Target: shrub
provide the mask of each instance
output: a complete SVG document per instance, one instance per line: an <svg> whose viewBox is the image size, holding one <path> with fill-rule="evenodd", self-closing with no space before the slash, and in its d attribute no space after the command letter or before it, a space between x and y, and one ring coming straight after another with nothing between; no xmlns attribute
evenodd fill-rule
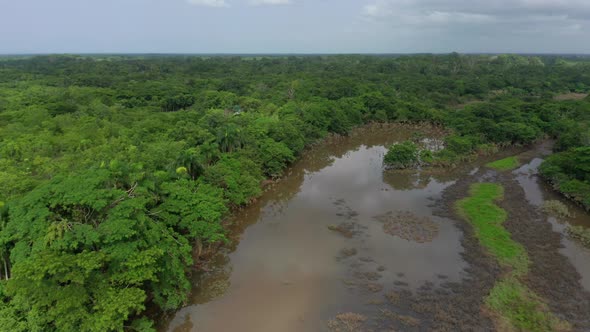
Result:
<svg viewBox="0 0 590 332"><path fill-rule="evenodd" d="M445 145L447 149L455 153L460 154L467 154L471 152L475 146L473 138L465 136L449 135L445 140Z"/></svg>
<svg viewBox="0 0 590 332"><path fill-rule="evenodd" d="M417 145L410 141L405 141L405 142L393 144L385 156L383 162L387 168L400 169L412 167L419 165L419 151Z"/></svg>

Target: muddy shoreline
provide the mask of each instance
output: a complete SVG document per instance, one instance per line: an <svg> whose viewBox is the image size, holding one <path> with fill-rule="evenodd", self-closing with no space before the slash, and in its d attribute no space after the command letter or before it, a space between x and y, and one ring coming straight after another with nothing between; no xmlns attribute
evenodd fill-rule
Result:
<svg viewBox="0 0 590 332"><path fill-rule="evenodd" d="M511 234L514 240L522 244L528 252L531 262L530 271L523 281L536 293L546 300L551 311L558 317L571 323L574 331L590 331L590 293L584 290L580 282L581 276L567 258L558 251L563 247L560 233L553 231L551 224L547 220L547 216L543 215L537 208L527 203L523 189L514 179L512 174L500 174L497 181L505 187L504 200L498 204L508 212L509 216L504 225Z"/></svg>
<svg viewBox="0 0 590 332"><path fill-rule="evenodd" d="M465 271L465 277L462 282L453 282L443 283L439 289L427 284L420 288L416 294L409 292L400 291L400 299L390 310L402 310L412 312L421 322L420 326L411 328L398 321L385 321L382 327L395 328L407 331L495 331L494 323L483 308L485 298L493 287L498 277L502 272L497 262L487 254L476 238L472 226L458 216L455 209L455 203L467 195L471 184L479 177L481 171L474 175L465 176L443 191L442 196L435 204L434 214L441 217L448 218L455 221L455 226L463 233L461 244L464 250L461 255L468 265Z"/></svg>
<svg viewBox="0 0 590 332"><path fill-rule="evenodd" d="M456 225L463 233L461 244L465 250L461 255L469 266L465 271L466 276L463 282L442 284L442 290L425 285L416 294L400 291L402 296L390 310L407 310L421 321L420 327L412 328L393 321L385 322L381 327L400 328L406 331L420 330L445 331L494 331L499 329L494 323L494 317L485 310L484 301L498 279L504 272L493 257L487 254L476 238L472 226L458 215L455 209L456 202L467 196L471 184L483 181L501 184L505 189L504 199L497 204L508 212L508 218L504 225L511 234L513 239L524 246L531 260L530 272L522 279L524 283L544 300L553 314L571 324L573 331L590 331L590 292L586 291L580 283L581 276L571 262L560 251L563 247L561 233L554 231L548 217L537 207L527 201L523 187L517 182L515 174L508 172L498 172L483 168L472 174L459 179L456 183L445 189L441 198L436 203L435 215L456 220ZM524 157L532 159L531 154Z"/></svg>

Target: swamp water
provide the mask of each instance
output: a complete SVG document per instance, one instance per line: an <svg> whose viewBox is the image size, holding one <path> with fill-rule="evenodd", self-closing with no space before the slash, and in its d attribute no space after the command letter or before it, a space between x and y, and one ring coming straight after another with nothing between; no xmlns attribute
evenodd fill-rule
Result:
<svg viewBox="0 0 590 332"><path fill-rule="evenodd" d="M356 130L350 137L331 139L305 152L304 157L289 169L285 177L266 191L258 201L233 215L236 225L235 233L239 238L234 245L216 256L209 272L195 277L195 289L189 300L192 304L180 310L163 331L318 331L327 329L327 320L342 312L368 313L376 308L368 303L373 299L382 297L390 288L404 287L411 291L428 281L436 284L442 281L460 281L465 264L461 258L461 234L452 221L432 215L432 205L443 189L452 184L453 176L434 176L417 173L383 172L382 161L387 146L397 141L408 139L415 131L395 126L373 127ZM395 225L396 218L412 219L416 226L399 230L383 227Z"/></svg>
<svg viewBox="0 0 590 332"><path fill-rule="evenodd" d="M435 292L447 283L460 283L469 276L465 271L470 266L463 260L462 233L453 220L437 216L435 204L444 189L454 184L456 180L477 173L476 165L465 165L451 172L384 172L382 168L383 155L390 144L410 138L415 130L397 126L373 126L356 130L349 137L333 138L306 151L303 157L288 170L285 177L272 186L254 203L233 215L232 244L218 253L208 267L209 271L195 275L193 281L195 286L188 305L160 324L160 330L174 332L197 331L205 332L244 331L268 332L283 331L328 331L332 319L340 313L357 313L369 318L379 316L380 303L396 292L415 292L426 285ZM525 190L530 204L537 205L548 197L535 174L526 167L536 168L538 160L534 160L513 173ZM584 249L564 238L564 253L580 271L585 286L590 277L583 268L588 267ZM412 325L411 316L407 316L405 324ZM398 312L405 316L411 312Z"/></svg>
<svg viewBox="0 0 590 332"><path fill-rule="evenodd" d="M528 203L540 209L546 201L555 200L559 201L565 205L569 210L570 216L565 217L547 216L547 219L551 224L554 231L562 234L562 247L559 252L566 256L581 276L580 283L585 290L590 291L590 249L584 247L579 243L569 238L566 231L568 226L579 226L590 227L590 215L584 209L568 200L558 193L551 189L551 187L538 176L538 169L543 161L543 157L549 153L548 147L541 146L534 151L530 151L522 154L525 159L533 159L512 172L520 186L524 189L526 198Z"/></svg>

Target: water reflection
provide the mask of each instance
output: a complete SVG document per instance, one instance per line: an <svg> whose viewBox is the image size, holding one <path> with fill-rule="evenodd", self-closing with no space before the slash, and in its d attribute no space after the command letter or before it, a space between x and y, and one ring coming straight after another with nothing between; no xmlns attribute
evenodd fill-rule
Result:
<svg viewBox="0 0 590 332"><path fill-rule="evenodd" d="M326 319L342 311L365 312L376 309L367 304L372 297L396 286L412 290L427 282L437 285L442 278L446 281L461 281L466 266L461 257L460 233L452 221L432 215L431 202L461 174L395 173L382 173L382 159L388 145L410 137L415 131L393 126L379 126L355 131L350 137L333 139L310 150L288 172L287 176L269 188L258 201L232 216L234 243L216 256L210 272L195 276L191 304L178 312L165 330L172 331L317 331L325 327ZM375 216L393 211L406 211L437 225L436 236L429 242L421 243L388 234ZM333 230L340 227L350 227L350 236Z"/></svg>
<svg viewBox="0 0 590 332"><path fill-rule="evenodd" d="M571 216L558 218L551 216L546 216L548 221L551 223L553 230L562 234L562 242L563 248L559 251L569 259L581 276L580 282L585 289L590 291L590 250L584 247L578 243L568 238L565 231L568 225L575 225L579 226L590 227L590 215L581 208L563 197L550 188L538 175L538 168L544 159L531 156L547 154L547 146L543 145L540 150L526 153L520 156L521 160L530 160L514 172L518 182L524 190L527 201L540 209L545 201L554 200L558 200L567 206L570 212Z"/></svg>

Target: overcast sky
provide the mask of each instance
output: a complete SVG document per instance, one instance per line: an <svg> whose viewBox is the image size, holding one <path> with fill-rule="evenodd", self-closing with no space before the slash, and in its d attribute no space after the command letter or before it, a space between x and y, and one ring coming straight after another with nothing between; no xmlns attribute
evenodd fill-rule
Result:
<svg viewBox="0 0 590 332"><path fill-rule="evenodd" d="M298 0L0 0L0 53L258 53L401 53L424 52L519 52L542 53L590 53L590 0Z"/></svg>

